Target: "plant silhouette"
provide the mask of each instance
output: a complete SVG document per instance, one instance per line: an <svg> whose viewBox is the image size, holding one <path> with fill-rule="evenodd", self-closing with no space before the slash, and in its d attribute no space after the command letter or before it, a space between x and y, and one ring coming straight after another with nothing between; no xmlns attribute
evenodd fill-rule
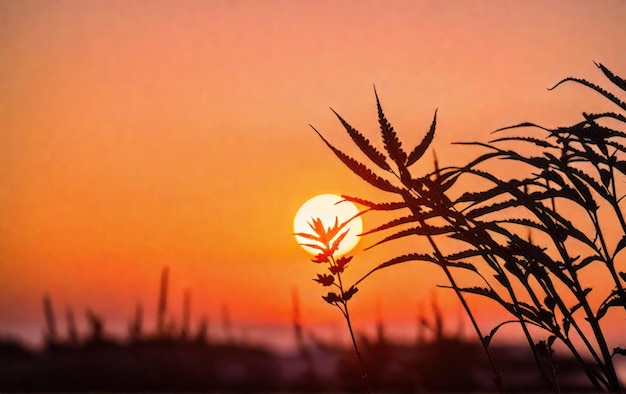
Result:
<svg viewBox="0 0 626 394"><path fill-rule="evenodd" d="M435 155L433 172L415 176L410 167L424 157L435 135L437 111L421 142L411 152L405 151L400 140L385 116L375 89L378 118L385 154L376 149L366 137L333 111L351 139L375 167L368 167L332 145L320 132L313 128L327 146L351 171L376 188L395 195L395 199L382 203L344 195L343 199L366 206L367 211L406 212L363 234L388 234L371 247L414 235L426 238L431 248L431 252L409 253L400 255L378 265L356 282L355 286L378 270L407 262L424 262L438 265L444 272L449 283L443 287L452 289L461 302L471 321L493 369L495 386L501 393L504 389L503 379L489 352L491 339L503 325L518 324L527 341L541 377L556 391L560 391L557 369L552 361L553 345L558 340L575 358L596 391L622 391L613 358L626 355L624 346L609 347L603 322L608 312L624 313L626 306L624 265L619 269L619 254L626 246L626 221L621 205L626 162L625 103L608 91L583 79L569 77L559 82L549 90L567 82L573 82L592 89L617 106L623 112L583 113L584 120L574 125L550 129L528 122L497 130L497 137L488 143L474 142L460 143L487 151L463 166L440 168ZM467 294L485 297L498 303L512 317L494 326L487 335L483 334L466 300ZM601 266L613 281L607 289L588 287L590 265ZM611 83L626 92L626 81L601 64L596 64ZM459 287L456 278L456 270L464 270L476 278L477 286ZM511 162L516 166L515 176L502 176L496 171L501 161ZM601 304L595 308L588 295L606 290ZM520 129L533 130L541 135L502 135ZM548 337L537 339L530 327L540 328ZM612 227L601 224L612 220L619 224L618 235ZM467 192L467 185L477 188ZM616 245L610 244L617 237Z"/></svg>
<svg viewBox="0 0 626 394"><path fill-rule="evenodd" d="M343 240L348 233L349 229L343 230L348 223L365 212L364 210L341 224L336 216L333 226L327 228L320 218L314 218L308 223L313 233L304 233L300 232L295 234L312 242L303 245L320 251L311 261L318 264L328 264L328 270L331 274L317 274L317 278L312 279L325 287L334 286L338 291L329 291L323 298L327 303L336 307L340 310L346 321L362 375L362 379L368 393L371 392L368 377L354 333L349 313L348 302L359 289L354 285L345 290L341 276L348 264L352 260L352 256L343 256L335 258L340 245Z"/></svg>

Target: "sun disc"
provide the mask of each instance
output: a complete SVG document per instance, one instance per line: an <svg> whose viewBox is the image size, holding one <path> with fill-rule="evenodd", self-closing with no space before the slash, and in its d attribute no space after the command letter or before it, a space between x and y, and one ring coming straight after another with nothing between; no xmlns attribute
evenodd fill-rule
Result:
<svg viewBox="0 0 626 394"><path fill-rule="evenodd" d="M345 201L338 203L344 199L338 195L330 194L323 194L314 197L305 202L296 213L294 220L294 233L307 233L312 234L313 232L309 224L313 219L320 218L325 228L332 227L337 219L340 224L352 218L360 212L353 202ZM363 226L361 217L356 217L345 226L348 231L346 236L341 243L335 255L338 256L346 254L354 248L359 242L359 235L363 230ZM314 255L318 254L319 250L301 244L312 243L308 239L295 235L297 242L302 246L304 250Z"/></svg>

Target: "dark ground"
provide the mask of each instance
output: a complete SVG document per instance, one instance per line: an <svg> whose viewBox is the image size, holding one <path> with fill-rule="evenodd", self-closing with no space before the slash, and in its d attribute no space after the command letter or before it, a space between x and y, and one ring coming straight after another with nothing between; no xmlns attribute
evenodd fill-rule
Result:
<svg viewBox="0 0 626 394"><path fill-rule="evenodd" d="M211 343L202 339L166 338L137 338L123 342L102 337L71 343L49 341L44 350L34 352L27 350L19 342L6 340L0 342L0 392L118 391L133 392L208 392L363 392L361 376L353 349L335 347L310 339L292 354L278 353L266 348L238 343ZM492 373L482 348L475 343L448 338L417 344L393 343L383 337L369 339L362 337L360 346L373 390L379 392L493 392ZM521 347L493 347L492 352L502 373L506 392L544 392L550 390L541 379L528 349ZM584 392L592 390L573 359L556 359L562 392Z"/></svg>

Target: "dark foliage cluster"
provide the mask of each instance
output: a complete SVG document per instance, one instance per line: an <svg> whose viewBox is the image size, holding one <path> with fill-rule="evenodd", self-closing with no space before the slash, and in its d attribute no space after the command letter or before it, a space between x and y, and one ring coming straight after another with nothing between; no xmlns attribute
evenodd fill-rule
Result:
<svg viewBox="0 0 626 394"><path fill-rule="evenodd" d="M553 356L556 341L576 359L594 388L599 391L620 391L621 387L613 358L625 355L624 344L610 345L606 337L605 318L611 312L624 318L626 309L626 271L621 252L626 246L626 223L622 204L626 167L626 104L612 93L584 79L566 78L551 89L567 82L580 84L598 93L619 108L619 112L583 113L583 120L571 126L552 128L526 123L498 130L497 137L488 143L473 142L463 143L485 152L464 166L439 168L436 159L434 172L415 175L410 167L423 157L435 136L436 114L423 140L409 152L404 147L384 113L376 93L376 103L384 153L379 150L362 134L335 112L347 133L374 167L369 167L335 147L316 130L324 142L349 169L371 185L396 197L386 202L373 202L368 199L342 196L347 200L360 204L368 211L399 212L396 217L364 234L386 233L374 246L410 236L424 237L431 250L403 254L380 264L356 282L355 286L375 271L405 262L424 262L439 265L449 281L446 286L456 293L467 313L490 361L497 390L503 391L503 378L489 351L491 339L505 324L518 324L527 340L539 372L554 391L560 391L560 382ZM510 318L493 327L488 334L482 332L466 299L466 295L476 295L493 300L510 314ZM606 273L610 281L605 288L588 286L591 266ZM623 93L626 89L626 81L601 64L596 64L607 79ZM465 270L476 277L476 286L464 287L458 284L456 270ZM516 167L513 175L500 176L497 170L503 160ZM520 130L526 131L521 135L502 134ZM598 306L592 299L603 299ZM467 191L468 184L476 189Z"/></svg>

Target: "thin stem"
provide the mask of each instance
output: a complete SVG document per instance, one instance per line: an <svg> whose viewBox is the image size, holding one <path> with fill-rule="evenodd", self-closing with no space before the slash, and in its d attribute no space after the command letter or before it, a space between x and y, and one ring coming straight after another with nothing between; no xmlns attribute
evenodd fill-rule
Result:
<svg viewBox="0 0 626 394"><path fill-rule="evenodd" d="M445 259L443 255L431 235L426 235L427 238L433 249L434 253L449 281L467 314L480 340L482 346L486 354L494 374L493 382L500 394L504 393L502 374L498 369L484 340L484 337L476 320L470 308L452 275L445 263ZM419 192L410 186L405 184L409 193L419 197ZM419 222L420 226L425 227L426 225L425 221L422 218ZM401 177L392 170L391 172L401 181L402 181ZM448 207L454 208L452 204L446 197ZM445 197L444 195L439 197ZM453 225L459 225L453 223Z"/></svg>
<svg viewBox="0 0 626 394"><path fill-rule="evenodd" d="M552 297L563 314L565 319L568 319L578 332L590 352L594 357L598 365L602 365L601 361L586 337L583 333L556 291L550 279L547 276L543 278L537 278L538 282L545 292L548 295ZM550 327L548 331L555 335L559 339L561 340L572 353L591 382L597 390L602 391L602 388L595 375L593 370L589 368L589 367L569 338L567 334L561 334L560 330L556 327ZM557 380L555 380L557 391L560 391ZM604 380L603 383L607 384Z"/></svg>
<svg viewBox="0 0 626 394"><path fill-rule="evenodd" d="M543 278L543 282L554 296L554 298L565 319L570 322L595 360L598 367L601 370L609 377L609 375L604 364L597 354L595 350L562 300L549 278L547 276ZM566 266L566 270L570 274L573 285L573 289L570 287L576 298L581 304L587 315L589 321L593 320L593 314L590 312L589 305L583 291L575 270L570 266ZM586 363L582 359L573 345L569 346L572 343L566 343L589 378L596 388L599 388L599 384L594 377L594 371L590 370ZM537 206L527 206L528 210L547 226L552 222L544 211L538 208L543 205ZM567 250L563 242L555 239L550 235L557 250L563 261L570 261L571 259ZM594 334L598 340L598 335L595 329ZM611 385L604 381L607 388ZM552 332L559 337L557 331ZM590 215L591 221L596 223ZM596 225L596 231L600 230Z"/></svg>
<svg viewBox="0 0 626 394"><path fill-rule="evenodd" d="M533 356L536 357L536 362L545 380L551 383L557 393L560 393L560 388L556 373L555 374L554 364L551 355L550 356L551 371L553 380L551 382L549 379L533 343L530 343L533 352ZM522 278L518 278L531 298L535 306L539 309L542 305L539 300L535 291L532 287L527 276L522 276ZM559 330L552 324L547 324L543 323L542 328L554 334L558 337ZM546 294L549 295L548 291L545 288L539 279L538 282ZM528 330L524 330L525 334L528 333L528 337L532 342L532 338ZM519 318L522 318L521 314Z"/></svg>
<svg viewBox="0 0 626 394"><path fill-rule="evenodd" d="M549 378L541 361L534 345L534 341L527 326L524 318L520 311L520 303L506 274L503 268L501 267L496 258L490 255L484 255L483 257L487 262L501 277L505 282L503 285L507 291L515 308L514 314L519 321L525 337L529 345L534 360L543 379L557 389L554 383ZM481 235L483 236L488 238L487 234L481 231ZM492 248L488 250L493 250L493 245L488 245ZM529 291L531 297L535 295ZM475 225L477 223L471 222ZM475 230L479 230L476 227Z"/></svg>
<svg viewBox="0 0 626 394"><path fill-rule="evenodd" d="M371 389L369 383L368 376L362 360L361 354L356 341L352 327L350 318L346 302L344 302L345 312L345 317L351 337L351 338L361 371L362 377L363 382L366 388L366 392L369 394L371 393Z"/></svg>
<svg viewBox="0 0 626 394"><path fill-rule="evenodd" d="M590 324L599 346L605 362L605 371L612 390L620 391L620 383L615 370L614 367L608 345L598 321L585 297L581 297L580 301L588 317L587 319ZM603 232L599 224L599 219L596 212L589 212L590 216L595 228L605 254L607 263L612 260L605 241ZM572 274L576 288L583 295L582 287L575 271Z"/></svg>
<svg viewBox="0 0 626 394"><path fill-rule="evenodd" d="M356 341L351 322L347 301L343 299L343 285L340 272L336 274L339 282L339 288L341 292L341 304L343 305L343 309L337 305L342 312L344 316L347 323L353 345L359 364L361 372L361 376L364 384L366 388L366 393L371 394L371 390L369 382L367 373L362 360L361 354ZM333 256L331 256L332 265L333 264L337 265Z"/></svg>
<svg viewBox="0 0 626 394"><path fill-rule="evenodd" d="M618 203L615 182L614 166L610 164L610 169L612 192L612 200L609 202L613 209L619 221L623 231L626 235L626 222L623 215ZM621 298L626 301L626 293L622 284L619 278L615 269L614 258L616 256L611 256L610 260L607 261L607 267L610 272L612 277L616 284L618 292ZM624 309L626 309L626 302L624 304Z"/></svg>
<svg viewBox="0 0 626 394"><path fill-rule="evenodd" d="M545 284L551 293L554 294L554 298L562 313L564 318L570 322L584 343L590 353L594 358L598 366L603 370L603 364L587 337L582 330L566 305L558 295L559 293L555 288L551 280L549 280L549 276L545 276L540 283ZM585 303L587 298L579 299L579 294L583 294L574 269L570 266L566 266L566 270L570 274L571 280L574 285L574 290L568 284L568 287L573 293L577 300ZM571 258L563 242L555 239L550 235L554 245L563 261L571 261ZM533 207L534 208L529 210L543 223L547 226L551 223L549 216L546 216L546 213Z"/></svg>
<svg viewBox="0 0 626 394"><path fill-rule="evenodd" d="M479 337L484 350L491 365L494 375L493 381L500 394L504 393L502 377L502 373L498 369L484 340L484 337L478 325L470 308L452 275L448 268L444 263L445 259L443 255L434 241L431 235L427 235L429 242L433 248L436 257L441 263L440 265L444 271L452 287L469 317L476 332ZM424 222L420 220L420 225L425 226Z"/></svg>
<svg viewBox="0 0 626 394"><path fill-rule="evenodd" d="M551 371L556 387L557 393L560 394L561 392L560 386L558 380L556 371L555 364L552 354L552 349L550 345L547 345L548 360L551 367Z"/></svg>
<svg viewBox="0 0 626 394"><path fill-rule="evenodd" d="M515 307L516 316L520 322L524 335L528 342L536 364L543 379L554 387L558 392L558 386L550 380L540 360L534 345L533 339L520 312L519 302L511 284L503 268L491 254L482 255L488 265L492 267L506 282L505 287ZM484 230L479 229L475 221L466 219L463 216L462 220L467 227L472 229L475 234L477 231L481 244L476 246L473 242L469 242L479 249L493 250L493 241ZM454 226L458 226L458 223L454 223L446 218L449 223ZM456 207L452 206L451 209L458 213Z"/></svg>

